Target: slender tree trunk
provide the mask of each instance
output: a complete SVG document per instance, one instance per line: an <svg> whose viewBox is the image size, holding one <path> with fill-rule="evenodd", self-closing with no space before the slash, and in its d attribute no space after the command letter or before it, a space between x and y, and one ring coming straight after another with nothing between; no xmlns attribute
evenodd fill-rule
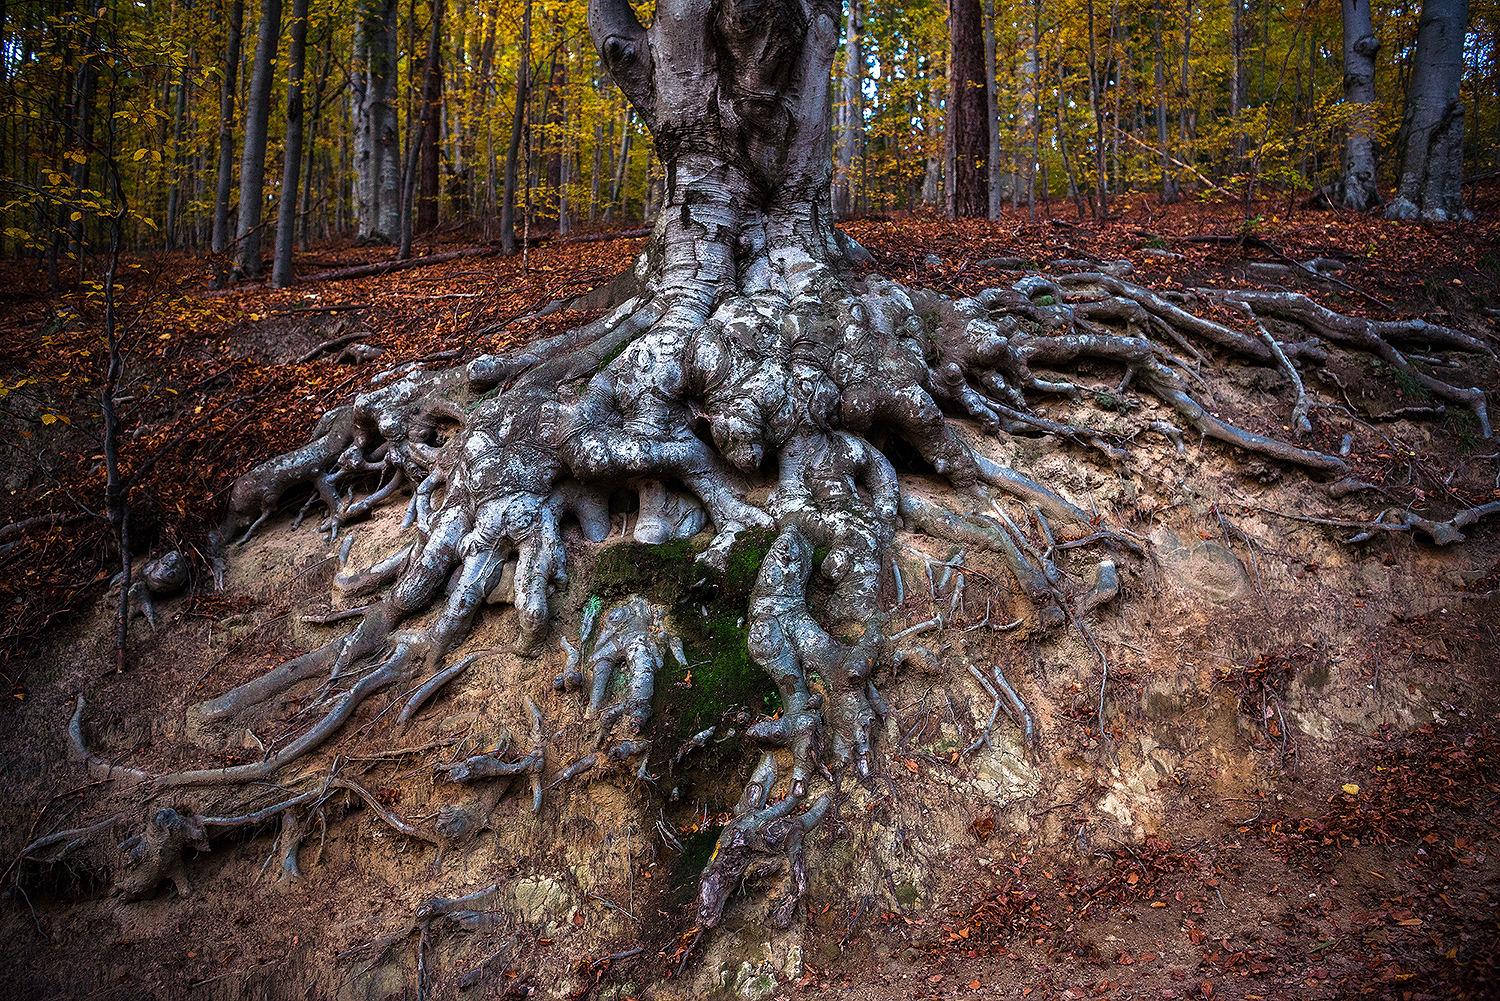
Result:
<svg viewBox="0 0 1500 1001"><path fill-rule="evenodd" d="M513 120L505 164L500 219L502 253L508 255L516 254L515 221L516 191L522 137L529 105L531 29L532 5L531 0L526 0L523 16L522 34L518 62Z"/></svg>
<svg viewBox="0 0 1500 1001"><path fill-rule="evenodd" d="M1179 106L1179 158L1190 164L1195 162L1194 144L1194 123L1188 88L1191 72L1191 57L1193 0L1186 0L1184 7L1182 55L1178 92Z"/></svg>
<svg viewBox="0 0 1500 1001"><path fill-rule="evenodd" d="M254 67L246 103L245 141L241 161L241 183L236 246L234 256L237 273L249 277L258 277L262 271L261 248L261 227L264 203L264 174L272 89L279 42L282 0L262 0Z"/></svg>
<svg viewBox="0 0 1500 1001"><path fill-rule="evenodd" d="M234 179L234 115L240 69L244 0L234 0L230 9L227 39L223 66L219 134L219 149L211 250L217 254L226 253L230 242L229 205Z"/></svg>
<svg viewBox="0 0 1500 1001"><path fill-rule="evenodd" d="M840 90L834 117L835 143L835 165L832 196L833 211L836 219L849 219L854 211L854 160L863 145L863 123L862 88L864 71L863 42L863 17L859 0L850 0L845 35L845 58L840 76Z"/></svg>
<svg viewBox="0 0 1500 1001"><path fill-rule="evenodd" d="M1018 110L1022 119L1021 130L1024 140L1018 134L1017 141L1026 160L1021 172L1025 182L1025 196L1029 221L1035 219L1037 161L1039 154L1039 108L1040 92L1039 83L1040 69L1038 57L1039 0L1032 0L1028 7L1024 36L1021 72L1021 90L1018 102Z"/></svg>
<svg viewBox="0 0 1500 1001"><path fill-rule="evenodd" d="M439 187L439 136L441 129L444 83L439 25L443 8L442 0L434 0L432 7L433 26L427 64L423 76L421 117L425 124L420 135L420 172L414 228L414 232L427 232L436 228L439 221L438 191Z"/></svg>
<svg viewBox="0 0 1500 1001"><path fill-rule="evenodd" d="M616 208L620 209L622 216L625 212L624 200L627 192L628 168L631 151L632 133L631 123L634 109L627 104L624 113L620 149L608 204L605 213L605 223L610 223Z"/></svg>
<svg viewBox="0 0 1500 1001"><path fill-rule="evenodd" d="M996 52L995 7L994 0L985 0L983 11L984 76L988 141L987 163L988 167L987 181L988 217L993 220L1000 219L1003 200L1001 149L999 126L998 84L996 78Z"/></svg>
<svg viewBox="0 0 1500 1001"><path fill-rule="evenodd" d="M947 145L953 166L950 209L950 216L957 218L984 218L989 214L988 175L989 130L992 126L987 122L982 17L979 0L950 0L949 93L947 124Z"/></svg>
<svg viewBox="0 0 1500 1001"><path fill-rule="evenodd" d="M942 117L939 111L943 98L940 76L924 61L919 67L921 71L920 76L931 81L929 89L923 96L925 103L922 110L922 118L925 124L927 157L921 194L922 204L931 207L946 206L945 190L946 144L942 123Z"/></svg>
<svg viewBox="0 0 1500 1001"><path fill-rule="evenodd" d="M311 118L307 126L306 146L307 150L304 182L301 188L299 215L300 220L299 239L300 250L306 251L309 247L309 235L314 166L317 155L317 134L322 115L326 86L332 64L332 46L333 26L331 22L326 28L323 39L318 82L315 87Z"/></svg>
<svg viewBox="0 0 1500 1001"><path fill-rule="evenodd" d="M1244 128L1243 119L1248 93L1248 71L1245 58L1245 46L1247 30L1245 23L1245 0L1230 0L1231 16L1231 74L1229 100L1229 112L1234 132L1234 161L1228 172L1243 170L1248 148L1248 138Z"/></svg>
<svg viewBox="0 0 1500 1001"><path fill-rule="evenodd" d="M435 121L438 108L435 103L427 100L430 82L433 78L439 58L443 9L443 0L433 0L428 45L424 64L422 92L414 110L416 114L410 122L407 149L407 161L402 172L402 185L400 203L398 260L409 259L414 226L415 201L419 184L420 159L426 146L425 137L435 132ZM436 142L431 147L436 157Z"/></svg>
<svg viewBox="0 0 1500 1001"><path fill-rule="evenodd" d="M293 245L296 231L299 177L302 164L303 124L303 84L309 0L293 0L288 65L288 84L286 110L286 127L282 185L278 197L278 215L272 281L273 287L282 288L294 284L296 280L292 264Z"/></svg>
<svg viewBox="0 0 1500 1001"><path fill-rule="evenodd" d="M1087 65L1089 80L1089 98L1090 110L1095 123L1094 157L1096 198L1095 205L1096 219L1105 219L1108 215L1108 180L1106 172L1106 142L1104 132L1104 109L1100 86L1100 75L1098 67L1095 22L1095 0L1086 0L1088 42Z"/></svg>
<svg viewBox="0 0 1500 1001"><path fill-rule="evenodd" d="M1154 104L1162 198L1164 203L1171 204L1180 200L1180 185L1175 171L1170 164L1167 119L1167 107L1166 62L1163 31L1161 0L1157 1L1153 8L1154 87Z"/></svg>
<svg viewBox="0 0 1500 1001"><path fill-rule="evenodd" d="M183 151L183 133L186 119L189 70L186 59L180 71L176 87L176 98L173 117L171 152L173 168L173 177L168 196L165 231L164 236L167 250L173 250L177 247L180 221L181 194L184 186L188 181L187 163Z"/></svg>

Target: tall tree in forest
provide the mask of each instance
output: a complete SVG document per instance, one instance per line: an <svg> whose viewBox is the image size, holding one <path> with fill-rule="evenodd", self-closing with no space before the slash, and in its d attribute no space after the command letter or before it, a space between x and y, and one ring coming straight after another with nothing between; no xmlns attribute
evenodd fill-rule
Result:
<svg viewBox="0 0 1500 1001"><path fill-rule="evenodd" d="M262 272L261 249L261 230L264 202L264 173L272 91L280 32L282 0L262 0L254 67L246 101L245 134L241 160L239 209L236 247L233 255L237 273L249 277L258 277Z"/></svg>
<svg viewBox="0 0 1500 1001"><path fill-rule="evenodd" d="M442 20L443 7L442 0L432 0L431 18L433 22L431 34L435 44L430 45L423 76L422 97L422 127L420 133L419 176L417 192L414 232L427 232L438 226L439 144L444 84L439 26Z"/></svg>
<svg viewBox="0 0 1500 1001"><path fill-rule="evenodd" d="M358 242L387 243L398 237L400 172L398 124L395 98L398 67L397 0L362 0L355 37L355 72L350 76L353 87L355 195Z"/></svg>
<svg viewBox="0 0 1500 1001"><path fill-rule="evenodd" d="M1387 218L1450 221L1473 218L1462 202L1461 187L1463 160L1464 110L1459 90L1463 73L1463 47L1469 12L1468 0L1423 0L1417 42L1406 98L1398 152L1397 193L1386 212Z"/></svg>
<svg viewBox="0 0 1500 1001"><path fill-rule="evenodd" d="M845 57L841 72L840 87L834 114L835 146L835 165L831 205L836 219L846 219L852 216L854 209L854 163L856 155L863 145L863 122L862 89L864 73L863 36L863 19L860 0L849 0L845 36Z"/></svg>
<svg viewBox="0 0 1500 1001"><path fill-rule="evenodd" d="M292 266L292 254L296 228L303 133L303 84L309 0L293 0L288 67L288 80L283 178L278 198L278 220L273 263L272 284L278 288L287 287L296 281Z"/></svg>
<svg viewBox="0 0 1500 1001"><path fill-rule="evenodd" d="M1003 201L1002 161L999 122L999 104L998 83L996 77L996 32L994 0L985 0L983 11L984 76L988 141L987 148L987 188L988 216L991 220L1000 218Z"/></svg>
<svg viewBox="0 0 1500 1001"><path fill-rule="evenodd" d="M400 200L399 239L398 259L405 260L410 256L412 236L414 231L414 211L421 170L420 162L426 149L425 137L430 130L435 136L432 148L434 181L433 220L435 225L436 199L435 183L436 171L436 143L437 119L441 110L437 101L426 100L429 94L437 94L440 98L440 87L434 88L432 84L440 57L443 10L443 0L433 0L430 12L429 36L424 63L422 97L414 111L413 119L410 123L406 162L402 174L402 192Z"/></svg>
<svg viewBox="0 0 1500 1001"><path fill-rule="evenodd" d="M502 253L513 256L517 251L515 232L515 215L518 172L520 168L521 143L529 101L531 46L532 0L526 0L524 6L515 91L514 111L505 164L500 219Z"/></svg>
<svg viewBox="0 0 1500 1001"><path fill-rule="evenodd" d="M230 8L224 59L222 69L218 159L211 248L214 253L221 254L227 251L230 242L229 207L234 177L234 114L237 95L241 54L244 0L234 0Z"/></svg>
<svg viewBox="0 0 1500 1001"><path fill-rule="evenodd" d="M979 0L949 0L949 87L946 138L949 162L953 164L949 208L950 215L957 218L985 218L989 213L988 158L990 129L996 126L987 120L982 13Z"/></svg>
<svg viewBox="0 0 1500 1001"><path fill-rule="evenodd" d="M1165 0L1155 0L1153 7L1154 99L1155 122L1161 180L1161 191L1163 202L1167 204L1175 203L1181 198L1179 182L1176 173L1171 168L1168 148L1166 72L1162 7Z"/></svg>
<svg viewBox="0 0 1500 1001"><path fill-rule="evenodd" d="M1342 0L1343 80L1344 101L1349 107L1344 153L1344 161L1338 196L1340 202L1350 208L1363 210L1381 204L1376 177L1375 134L1378 113L1375 91L1376 56L1380 43L1373 30L1371 0Z"/></svg>

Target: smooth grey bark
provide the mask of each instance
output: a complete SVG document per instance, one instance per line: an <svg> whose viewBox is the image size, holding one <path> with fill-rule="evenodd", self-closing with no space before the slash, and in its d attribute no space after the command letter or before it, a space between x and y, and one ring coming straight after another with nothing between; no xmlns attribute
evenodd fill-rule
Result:
<svg viewBox="0 0 1500 1001"><path fill-rule="evenodd" d="M1378 119L1374 81L1379 40L1374 34L1371 11L1371 0L1342 0L1343 85L1344 101L1350 108L1345 140L1344 161L1339 190L1339 201L1347 207L1364 210L1381 204L1376 172L1375 135Z"/></svg>
<svg viewBox="0 0 1500 1001"><path fill-rule="evenodd" d="M234 0L230 10L222 78L217 175L211 243L211 250L217 254L226 253L230 243L229 218L229 205L234 179L234 113L237 94L241 53L244 0Z"/></svg>
<svg viewBox="0 0 1500 1001"><path fill-rule="evenodd" d="M272 273L272 285L280 289L296 282L292 264L292 254L296 230L303 137L303 85L309 0L293 0L288 63L288 83L286 113L286 128L282 185L278 197L278 219Z"/></svg>
<svg viewBox="0 0 1500 1001"><path fill-rule="evenodd" d="M859 0L850 0L845 35L845 57L840 78L840 90L835 110L835 166L833 184L832 205L835 219L849 219L854 211L854 162L863 145L863 120L862 87L864 72L863 41L863 17Z"/></svg>
<svg viewBox="0 0 1500 1001"><path fill-rule="evenodd" d="M1398 157L1397 193L1385 212L1388 219L1416 219L1437 222L1473 219L1472 213L1463 205L1461 190L1463 159L1464 110L1459 90L1463 72L1463 44L1469 16L1468 0L1424 0L1418 30L1417 45L1405 102Z"/></svg>
<svg viewBox="0 0 1500 1001"><path fill-rule="evenodd" d="M254 67L246 103L245 139L241 159L239 208L234 257L237 273L250 277L258 277L262 272L261 233L264 204L264 174L272 89L279 43L282 0L262 0Z"/></svg>
<svg viewBox="0 0 1500 1001"><path fill-rule="evenodd" d="M357 240L363 243L388 243L398 238L400 215L400 172L396 90L398 59L397 0L365 0L359 7L355 37L355 68L350 78L353 89L355 197Z"/></svg>
<svg viewBox="0 0 1500 1001"><path fill-rule="evenodd" d="M521 146L526 117L528 113L531 69L530 63L532 8L531 0L527 0L524 8L522 30L520 42L521 54L518 65L513 116L504 169L500 219L501 252L511 256L517 252L515 225L517 182L520 169Z"/></svg>

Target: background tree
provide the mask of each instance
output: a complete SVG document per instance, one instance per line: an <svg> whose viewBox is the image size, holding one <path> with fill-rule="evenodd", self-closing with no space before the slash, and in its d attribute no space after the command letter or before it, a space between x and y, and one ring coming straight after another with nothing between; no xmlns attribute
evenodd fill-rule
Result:
<svg viewBox="0 0 1500 1001"><path fill-rule="evenodd" d="M1361 210L1381 204L1377 180L1375 147L1378 109L1375 102L1376 56L1381 45L1373 30L1370 0L1342 0L1343 74L1344 100L1351 107L1345 143L1345 159L1339 192L1342 203L1348 207Z"/></svg>
<svg viewBox="0 0 1500 1001"><path fill-rule="evenodd" d="M983 218L989 215L989 177L987 164L990 128L998 126L989 123L986 97L988 76L984 64L985 49L980 0L949 0L949 89L945 133L949 162L953 165L949 201L949 215L960 218Z"/></svg>
<svg viewBox="0 0 1500 1001"><path fill-rule="evenodd" d="M223 63L221 69L221 100L219 122L218 162L213 217L212 250L221 254L228 251L230 243L230 229L229 208L234 182L234 112L239 86L244 0L233 0L229 10Z"/></svg>
<svg viewBox="0 0 1500 1001"><path fill-rule="evenodd" d="M278 215L272 281L274 287L285 287L295 282L292 259L297 220L297 211L303 140L303 79L308 21L309 0L293 0L288 67L285 146L282 182L278 195Z"/></svg>
<svg viewBox="0 0 1500 1001"><path fill-rule="evenodd" d="M233 255L238 273L250 277L258 277L262 271L261 238L264 203L264 174L273 87L280 36L281 0L262 0L254 65L245 110L245 134L240 173L240 194L236 242Z"/></svg>
<svg viewBox="0 0 1500 1001"><path fill-rule="evenodd" d="M1461 187L1464 162L1464 109L1459 90L1464 68L1463 49L1469 10L1468 0L1423 0L1415 53L1404 108L1397 161L1397 191L1386 212L1389 218L1418 218L1437 222L1472 218L1463 203Z"/></svg>

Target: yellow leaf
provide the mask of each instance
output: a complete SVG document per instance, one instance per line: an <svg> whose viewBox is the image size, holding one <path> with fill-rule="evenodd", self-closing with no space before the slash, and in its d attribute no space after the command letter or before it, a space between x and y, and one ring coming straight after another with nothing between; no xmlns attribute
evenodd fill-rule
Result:
<svg viewBox="0 0 1500 1001"><path fill-rule="evenodd" d="M1356 783L1347 783L1342 786L1342 791L1346 794L1353 796L1359 794L1360 788Z"/></svg>
<svg viewBox="0 0 1500 1001"><path fill-rule="evenodd" d="M82 211L75 211L71 213L70 220L74 222L82 221L83 216Z"/></svg>
<svg viewBox="0 0 1500 1001"><path fill-rule="evenodd" d="M41 422L45 425L51 425L57 421L57 417L52 414L44 414L41 415Z"/></svg>
<svg viewBox="0 0 1500 1001"><path fill-rule="evenodd" d="M148 154L148 150L144 148L136 150L133 156L133 161L137 162L143 159Z"/></svg>

